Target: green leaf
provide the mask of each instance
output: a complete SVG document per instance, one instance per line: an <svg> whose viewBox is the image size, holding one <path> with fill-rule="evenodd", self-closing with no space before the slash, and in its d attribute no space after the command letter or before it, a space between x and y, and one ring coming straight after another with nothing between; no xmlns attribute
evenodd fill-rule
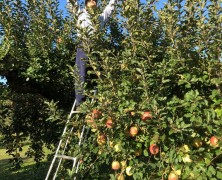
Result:
<svg viewBox="0 0 222 180"><path fill-rule="evenodd" d="M218 171L217 170L216 176L218 179L222 179L222 172Z"/></svg>
<svg viewBox="0 0 222 180"><path fill-rule="evenodd" d="M219 109L218 107L216 110L215 108L215 111L217 115L219 118L222 117L222 108Z"/></svg>
<svg viewBox="0 0 222 180"><path fill-rule="evenodd" d="M147 155L149 155L147 150L145 149L143 152L144 156L147 157L149 156Z"/></svg>
<svg viewBox="0 0 222 180"><path fill-rule="evenodd" d="M217 174L216 173L216 169L212 166L209 166L208 168L208 172L206 173L209 173L213 175Z"/></svg>

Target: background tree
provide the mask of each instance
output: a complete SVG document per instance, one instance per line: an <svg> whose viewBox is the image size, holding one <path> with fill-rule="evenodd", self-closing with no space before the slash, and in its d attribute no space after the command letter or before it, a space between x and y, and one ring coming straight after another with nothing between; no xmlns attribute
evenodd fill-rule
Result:
<svg viewBox="0 0 222 180"><path fill-rule="evenodd" d="M70 70L69 66L73 66L75 54L75 33L73 30L72 21L68 18L64 18L62 13L58 8L58 1L28 1L14 0L1 1L0 21L1 31L1 40L0 75L7 79L7 84L0 87L7 90L8 94L2 98L10 102L10 106L2 104L3 109L8 109L12 112L8 118L7 125L5 125L2 131L4 136L4 141L9 153L15 157L22 148L21 143L28 138L31 142L29 155L34 155L38 163L44 156L42 148L45 143L49 147L58 140L61 132L60 127L66 119L67 115L62 113L70 109L73 101L74 93L74 79L70 77ZM1 114L1 119L5 120L4 114ZM16 162L21 161L15 159Z"/></svg>

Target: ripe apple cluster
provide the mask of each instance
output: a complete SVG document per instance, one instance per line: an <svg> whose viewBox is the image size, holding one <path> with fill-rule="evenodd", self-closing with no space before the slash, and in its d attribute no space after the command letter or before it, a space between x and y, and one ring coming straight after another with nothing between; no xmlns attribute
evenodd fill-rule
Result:
<svg viewBox="0 0 222 180"><path fill-rule="evenodd" d="M116 173L116 178L119 180L125 180L124 173L128 176L132 176L134 171L132 166L128 166L126 165L126 161L122 161L120 162L116 160L114 160L111 165L111 168L115 171L121 170L121 173ZM95 119L99 119L102 115L101 111L94 109L90 118L89 117L87 121L91 126L92 128L96 128L96 126ZM134 138L139 135L140 129L136 124L132 124L125 132L128 137ZM188 145L185 144L182 148L184 155L182 158L183 163L191 163L193 162L192 158L189 154L190 149L189 149ZM156 155L160 152L160 148L159 147L156 143L152 143L149 147L149 151L151 155ZM97 137L97 141L98 145L105 145L107 142L107 138L106 134L100 133ZM215 148L219 146L219 144L220 138L216 137L217 136L213 136L209 138L209 145ZM192 143L191 143L194 148L199 148L203 146L203 142L201 138L197 137L196 137L192 139ZM150 111L146 111L141 114L141 120L144 122L149 122L148 120L152 119L153 117L151 112ZM106 121L105 122L105 127L108 129L112 129L114 128L116 124L112 117L108 117ZM178 180L180 175L181 174L174 170L168 173L168 180ZM113 142L110 142L110 148L112 143L112 147L116 153L120 153L123 149L122 144L123 143L119 142L114 145ZM143 151L142 147L138 148L136 148L134 152L135 157L138 157L142 155ZM130 116L135 116L137 112L131 111L130 112Z"/></svg>

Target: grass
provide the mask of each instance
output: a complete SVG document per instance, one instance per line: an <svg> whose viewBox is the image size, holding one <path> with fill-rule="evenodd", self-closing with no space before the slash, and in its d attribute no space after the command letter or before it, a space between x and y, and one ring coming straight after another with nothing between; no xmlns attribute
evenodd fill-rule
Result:
<svg viewBox="0 0 222 180"><path fill-rule="evenodd" d="M40 167L36 167L34 159L26 157L25 152L27 151L28 147L28 145L25 145L22 152L20 153L23 161L22 166L19 170L13 170L10 162L11 156L10 157L7 153L6 155L6 149L0 146L0 179L3 180L31 180L29 179L36 180L40 180L45 179L50 163L45 159L40 165ZM49 152L50 151L46 152L49 153Z"/></svg>

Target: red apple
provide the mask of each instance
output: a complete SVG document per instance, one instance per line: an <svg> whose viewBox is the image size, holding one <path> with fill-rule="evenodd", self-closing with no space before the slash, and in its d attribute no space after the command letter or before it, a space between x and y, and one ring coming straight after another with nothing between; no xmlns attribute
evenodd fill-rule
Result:
<svg viewBox="0 0 222 180"><path fill-rule="evenodd" d="M218 146L218 138L214 136L213 135L210 139L210 142L211 146L216 147Z"/></svg>
<svg viewBox="0 0 222 180"><path fill-rule="evenodd" d="M102 114L101 111L100 111L96 109L94 109L92 113L92 117L96 119L100 118Z"/></svg>
<svg viewBox="0 0 222 180"><path fill-rule="evenodd" d="M106 127L110 129L114 127L114 121L113 123L112 119L108 119L106 122Z"/></svg>
<svg viewBox="0 0 222 180"><path fill-rule="evenodd" d="M142 120L145 121L148 119L151 119L152 117L152 115L150 111L146 111L145 113L144 111L141 117Z"/></svg>
<svg viewBox="0 0 222 180"><path fill-rule="evenodd" d="M168 177L168 180L178 180L179 179L177 174L176 174L173 172L171 172Z"/></svg>
<svg viewBox="0 0 222 180"><path fill-rule="evenodd" d="M151 154L155 155L159 153L159 148L156 144L152 144L151 146L150 144L149 150Z"/></svg>
<svg viewBox="0 0 222 180"><path fill-rule="evenodd" d="M138 133L138 128L136 126L132 126L130 129L130 135L133 137L137 135Z"/></svg>
<svg viewBox="0 0 222 180"><path fill-rule="evenodd" d="M117 161L113 161L112 164L112 169L115 170L119 170L120 168L120 163Z"/></svg>
<svg viewBox="0 0 222 180"><path fill-rule="evenodd" d="M89 115L86 116L86 121L87 125L93 128L93 129L97 129L97 126L93 118Z"/></svg>
<svg viewBox="0 0 222 180"><path fill-rule="evenodd" d="M106 144L106 136L103 134L99 135L97 138L97 143L100 145L102 145Z"/></svg>

